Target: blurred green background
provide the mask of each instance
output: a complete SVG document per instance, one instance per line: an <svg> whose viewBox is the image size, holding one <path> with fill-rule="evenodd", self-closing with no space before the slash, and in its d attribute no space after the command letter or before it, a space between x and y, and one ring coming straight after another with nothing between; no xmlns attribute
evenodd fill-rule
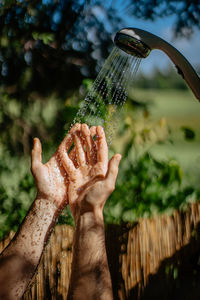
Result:
<svg viewBox="0 0 200 300"><path fill-rule="evenodd" d="M187 38L200 29L199 21L200 15L197 1L164 1L129 1L125 3L121 1L81 1L69 0L21 1L8 0L0 2L0 171L0 239L12 229L17 230L36 194L34 183L30 170L30 155L33 137L37 136L41 139L43 147L43 160L47 161L63 138L90 86L113 47L112 36L118 30L127 25L127 19L137 26L136 17L139 22L146 20L153 22L160 18L172 16L171 31L175 40L181 36ZM200 155L199 151L200 133L200 106L174 69L170 65L162 69L154 68L150 73L139 72L132 87L126 104L120 115L119 130L110 149L110 155L120 151L123 155L116 189L105 207L105 220L109 223L116 223L134 221L139 217L165 212L170 213L173 209L184 208L187 203L199 200L200 180ZM73 223L70 213L67 208L60 217L59 222Z"/></svg>

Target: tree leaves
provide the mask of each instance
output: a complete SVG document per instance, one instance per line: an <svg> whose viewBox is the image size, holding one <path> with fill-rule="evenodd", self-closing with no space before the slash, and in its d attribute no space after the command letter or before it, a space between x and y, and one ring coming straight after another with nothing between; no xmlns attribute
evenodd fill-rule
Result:
<svg viewBox="0 0 200 300"><path fill-rule="evenodd" d="M181 130L183 131L185 139L189 141L191 141L195 139L195 134L194 130L191 129L191 128L183 126L182 128L181 126Z"/></svg>
<svg viewBox="0 0 200 300"><path fill-rule="evenodd" d="M182 35L188 37L193 33L194 28L200 29L200 16L199 1L193 0L187 1L189 0L182 0L178 1L174 0L164 0L160 1L150 0L138 0L140 1L129 0L128 8L126 11L130 14L136 16L141 19L146 19L155 20L158 18L162 18L174 15L175 19L174 23L175 33L178 35Z"/></svg>
<svg viewBox="0 0 200 300"><path fill-rule="evenodd" d="M182 187L182 180L183 176L181 168L175 160L165 161L157 161L151 154L146 153L135 162L130 162L125 168L123 165L123 160L120 166L120 180L118 180L115 191L106 205L105 210L105 218L107 222L113 222L118 223L126 221L132 222L145 215L151 216L153 213L165 212L171 209L177 209L188 203L188 199L197 200L200 194L199 192L195 191L193 187L190 186ZM120 207L120 215L115 209Z"/></svg>

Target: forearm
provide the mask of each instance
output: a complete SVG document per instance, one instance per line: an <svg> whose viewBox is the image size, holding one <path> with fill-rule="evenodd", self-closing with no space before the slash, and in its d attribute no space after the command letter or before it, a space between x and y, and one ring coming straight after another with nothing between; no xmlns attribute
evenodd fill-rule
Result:
<svg viewBox="0 0 200 300"><path fill-rule="evenodd" d="M16 300L21 298L35 271L38 264L50 231L56 220L58 210L54 204L46 199L41 199L37 198L34 202L19 230L7 248L3 252L0 257L0 299L9 300L15 299Z"/></svg>
<svg viewBox="0 0 200 300"><path fill-rule="evenodd" d="M105 244L103 214L98 212L87 212L80 216L77 221L74 239L73 259L72 266L72 273L69 292L68 299L79 300L101 299L109 300L113 299L111 280L108 265Z"/></svg>

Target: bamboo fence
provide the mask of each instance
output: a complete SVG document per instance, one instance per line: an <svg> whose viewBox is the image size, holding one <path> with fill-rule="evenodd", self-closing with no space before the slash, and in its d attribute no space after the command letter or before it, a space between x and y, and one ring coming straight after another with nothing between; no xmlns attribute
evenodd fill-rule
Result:
<svg viewBox="0 0 200 300"><path fill-rule="evenodd" d="M141 219L136 223L132 225L126 224L120 226L112 225L106 227L106 240L108 259L113 285L114 298L119 300L136 299L160 299L158 290L167 289L161 299L168 299L169 291L177 291L177 283L181 282L181 275L176 274L180 271L184 272L183 264L188 257L196 258L195 263L197 268L192 271L198 270L198 265L200 250L200 237L199 233L200 215L200 204L196 203L190 205L185 212L175 211L171 216L161 215L153 218L145 219ZM24 300L62 299L66 299L69 282L72 257L73 228L67 225L57 225L51 236L41 259L37 272L23 297ZM0 243L0 252L4 249L11 239L14 233L10 233L9 237ZM194 297L187 298L189 299L200 299L200 293L198 298ZM178 295L186 294L183 287L183 293ZM187 299L182 295L180 299ZM188 260L186 268L188 273ZM177 296L173 299L179 299Z"/></svg>

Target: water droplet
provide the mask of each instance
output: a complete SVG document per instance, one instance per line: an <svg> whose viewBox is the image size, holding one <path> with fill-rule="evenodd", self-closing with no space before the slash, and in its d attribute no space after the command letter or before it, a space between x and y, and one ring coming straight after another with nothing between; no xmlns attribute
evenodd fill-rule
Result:
<svg viewBox="0 0 200 300"><path fill-rule="evenodd" d="M111 141L115 135L119 123L120 113L126 100L128 95L128 91L131 80L135 75L139 66L141 59L136 58L127 54L123 51L116 47L114 47L111 53L105 62L104 66L100 71L96 79L93 84L92 88L89 92L84 101L81 105L79 110L73 121L71 126L76 123L80 123L85 122L90 126L95 125L104 124L107 138L107 139L111 145Z"/></svg>

